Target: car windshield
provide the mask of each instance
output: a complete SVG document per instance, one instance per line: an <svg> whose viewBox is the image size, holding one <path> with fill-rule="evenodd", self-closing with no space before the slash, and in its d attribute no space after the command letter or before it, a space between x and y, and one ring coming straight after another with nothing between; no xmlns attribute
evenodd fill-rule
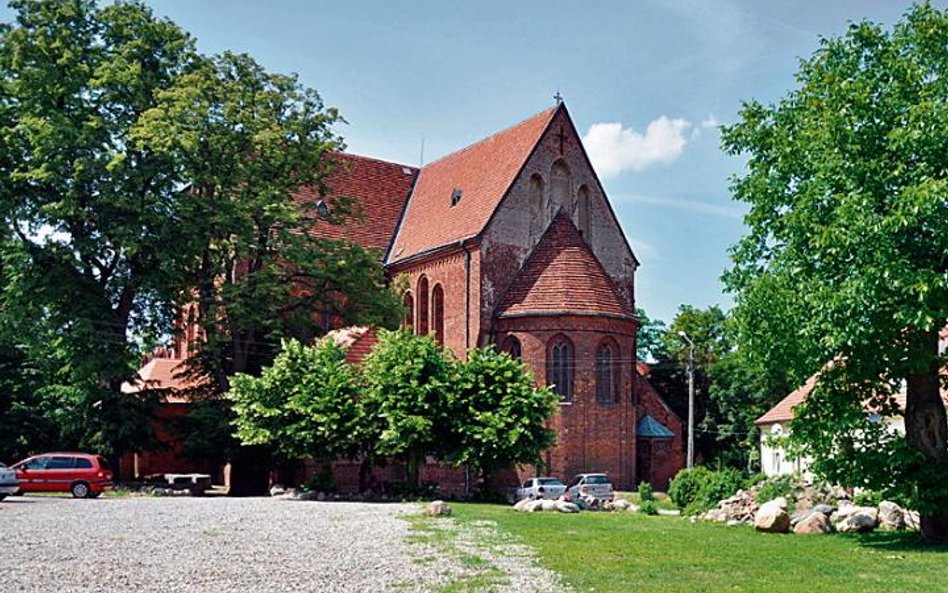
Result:
<svg viewBox="0 0 948 593"><path fill-rule="evenodd" d="M586 477L586 484L609 484L611 483L607 476L601 475L594 475Z"/></svg>
<svg viewBox="0 0 948 593"><path fill-rule="evenodd" d="M554 478L540 478L538 481L539 484L545 486L564 486L563 482L558 479Z"/></svg>

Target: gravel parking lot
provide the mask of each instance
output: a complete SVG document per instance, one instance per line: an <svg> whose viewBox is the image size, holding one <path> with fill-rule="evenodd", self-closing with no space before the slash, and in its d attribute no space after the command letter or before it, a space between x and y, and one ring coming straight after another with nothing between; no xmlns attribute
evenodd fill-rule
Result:
<svg viewBox="0 0 948 593"><path fill-rule="evenodd" d="M417 511L416 506L392 504L324 503L252 499L203 498L103 498L92 500L44 497L13 497L0 504L0 592L107 592L298 591L342 592L425 591L448 578L443 562L413 562L419 544L406 544L409 526L398 514Z"/></svg>

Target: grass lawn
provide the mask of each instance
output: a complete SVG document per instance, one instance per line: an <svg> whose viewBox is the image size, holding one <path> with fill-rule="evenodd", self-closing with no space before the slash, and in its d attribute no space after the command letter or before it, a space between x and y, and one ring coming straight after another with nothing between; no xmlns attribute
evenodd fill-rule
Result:
<svg viewBox="0 0 948 593"><path fill-rule="evenodd" d="M948 549L918 546L915 534L880 533L861 536L801 536L758 533L748 526L732 527L671 517L652 517L630 513L584 513L569 515L554 513L518 513L503 505L452 504L453 515L458 522L494 521L502 531L511 533L536 550L543 565L559 573L580 592L688 592L737 591L770 593L793 592L888 593L948 591Z"/></svg>

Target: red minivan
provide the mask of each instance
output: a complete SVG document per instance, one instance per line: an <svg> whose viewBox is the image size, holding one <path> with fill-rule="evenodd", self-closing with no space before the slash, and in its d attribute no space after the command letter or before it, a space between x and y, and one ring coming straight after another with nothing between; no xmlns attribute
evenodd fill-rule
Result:
<svg viewBox="0 0 948 593"><path fill-rule="evenodd" d="M112 487L112 472L107 460L102 456L82 453L62 452L40 454L26 459L11 466L16 471L21 493L40 492L70 492L75 498L94 498L100 495L103 491Z"/></svg>

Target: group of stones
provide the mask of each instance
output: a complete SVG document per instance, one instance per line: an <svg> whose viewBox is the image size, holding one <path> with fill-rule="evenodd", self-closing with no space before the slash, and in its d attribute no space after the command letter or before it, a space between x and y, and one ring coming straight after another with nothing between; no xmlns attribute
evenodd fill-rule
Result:
<svg viewBox="0 0 948 593"><path fill-rule="evenodd" d="M556 500L527 498L519 501L513 507L515 511L532 513L537 512L544 512L577 513L581 511L626 511L637 512L639 508L625 499L605 500L589 496L581 497L574 501L570 501L561 496Z"/></svg>
<svg viewBox="0 0 948 593"><path fill-rule="evenodd" d="M860 533L870 532L878 528L891 531L907 529L918 530L919 522L918 512L903 509L892 501L882 501L878 507L858 506L844 495L837 499L835 505L824 503L810 504L811 500L804 498L798 500L795 513L791 515L786 497L779 497L761 504L757 503L754 491L740 490L733 496L719 502L718 507L704 514L703 519L727 523L728 525L751 524L759 531L771 533L786 533L792 531L797 534Z"/></svg>

